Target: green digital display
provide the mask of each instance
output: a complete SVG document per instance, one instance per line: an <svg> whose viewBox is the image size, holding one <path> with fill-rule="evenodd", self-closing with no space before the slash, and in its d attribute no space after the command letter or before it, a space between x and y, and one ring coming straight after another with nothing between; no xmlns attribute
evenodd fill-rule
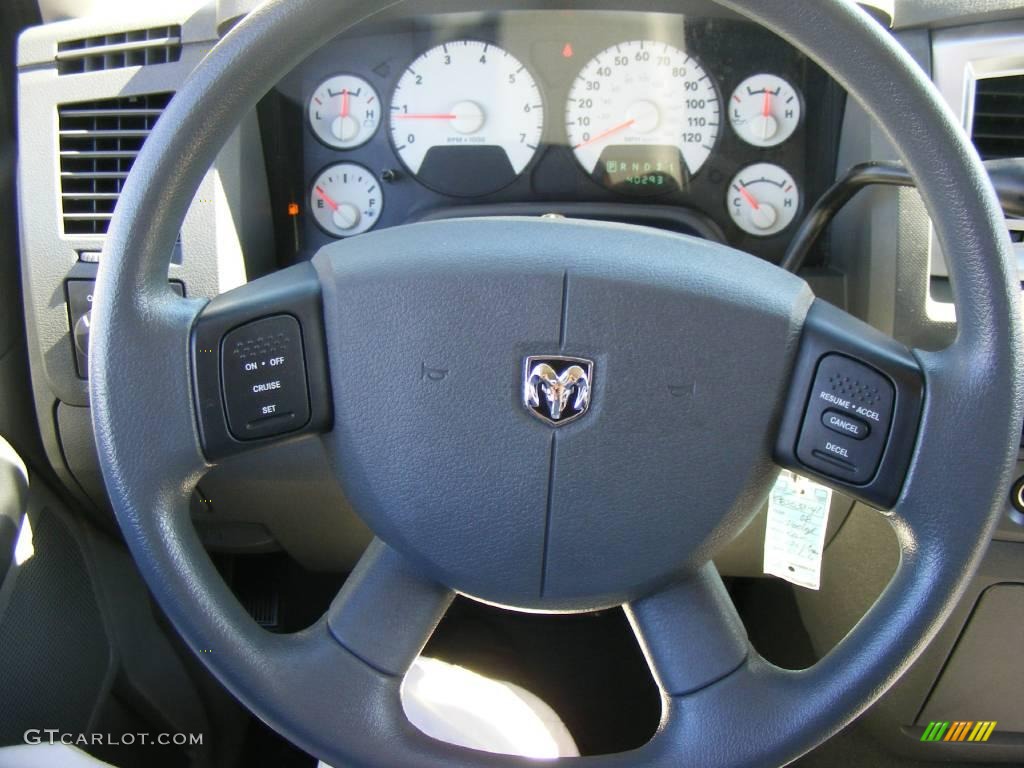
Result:
<svg viewBox="0 0 1024 768"><path fill-rule="evenodd" d="M637 195L655 195L683 189L686 182L686 171L677 147L658 145L617 145L605 148L595 169L595 175L600 183L609 188L622 193Z"/></svg>

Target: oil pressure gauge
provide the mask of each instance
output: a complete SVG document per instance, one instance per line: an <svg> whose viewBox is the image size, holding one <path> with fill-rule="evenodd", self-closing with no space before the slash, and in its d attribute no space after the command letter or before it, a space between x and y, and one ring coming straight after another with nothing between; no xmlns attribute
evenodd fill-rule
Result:
<svg viewBox="0 0 1024 768"><path fill-rule="evenodd" d="M347 237L367 231L376 224L383 205L382 191L374 175L363 166L353 163L339 163L326 168L313 182L310 193L310 206L317 224L328 233L336 237Z"/></svg>
<svg viewBox="0 0 1024 768"><path fill-rule="evenodd" d="M747 78L735 89L729 103L729 121L739 137L753 146L762 147L776 146L789 138L798 126L801 115L801 103L796 91L789 83L776 75L761 73Z"/></svg>
<svg viewBox="0 0 1024 768"><path fill-rule="evenodd" d="M326 80L315 90L309 101L308 115L311 128L318 138L327 145L340 149L350 149L364 144L375 132L380 122L381 110L377 93L369 83L363 79L352 75L339 75Z"/></svg>
<svg viewBox="0 0 1024 768"><path fill-rule="evenodd" d="M779 233L792 223L798 210L800 199L799 189L791 175L781 167L768 163L758 163L742 169L729 184L727 206L733 221L743 230L752 235L764 237Z"/></svg>

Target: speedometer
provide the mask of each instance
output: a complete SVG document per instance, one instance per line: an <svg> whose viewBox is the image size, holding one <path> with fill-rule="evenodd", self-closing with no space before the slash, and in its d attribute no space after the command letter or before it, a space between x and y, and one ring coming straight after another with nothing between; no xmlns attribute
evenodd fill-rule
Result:
<svg viewBox="0 0 1024 768"><path fill-rule="evenodd" d="M537 150L543 129L543 104L537 84L525 66L505 50L483 41L462 40L443 44L426 51L409 66L396 85L391 104L390 127L394 146L403 163L422 183L442 193L460 196L481 195L496 191L512 182L527 166Z"/></svg>
<svg viewBox="0 0 1024 768"><path fill-rule="evenodd" d="M682 188L707 160L718 137L721 111L718 93L711 78L696 60L677 47L661 42L638 40L614 45L595 56L583 69L571 87L566 112L567 131L574 154L585 170L604 186L631 194L657 194Z"/></svg>

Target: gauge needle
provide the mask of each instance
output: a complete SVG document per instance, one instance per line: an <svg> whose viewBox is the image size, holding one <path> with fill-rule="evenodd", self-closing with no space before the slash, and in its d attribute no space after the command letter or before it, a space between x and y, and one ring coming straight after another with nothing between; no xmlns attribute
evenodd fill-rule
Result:
<svg viewBox="0 0 1024 768"><path fill-rule="evenodd" d="M762 108L762 115L765 117L771 117L771 104L772 92L765 87Z"/></svg>
<svg viewBox="0 0 1024 768"><path fill-rule="evenodd" d="M603 132L585 141L575 145L574 149L578 149L584 147L602 140L631 126L637 122L635 118L626 121Z"/></svg>
<svg viewBox="0 0 1024 768"><path fill-rule="evenodd" d="M421 114L399 113L393 116L396 119L408 119L431 120L453 120L457 118L457 115L453 114Z"/></svg>
<svg viewBox="0 0 1024 768"><path fill-rule="evenodd" d="M339 204L335 201L318 185L314 188L316 193L335 213L339 208Z"/></svg>
<svg viewBox="0 0 1024 768"><path fill-rule="evenodd" d="M340 117L344 118L349 115L350 105L350 97L348 89L342 89L342 95L340 111Z"/></svg>
<svg viewBox="0 0 1024 768"><path fill-rule="evenodd" d="M739 192L747 202L755 211L760 209L760 205L757 200L746 188L741 186L739 188Z"/></svg>

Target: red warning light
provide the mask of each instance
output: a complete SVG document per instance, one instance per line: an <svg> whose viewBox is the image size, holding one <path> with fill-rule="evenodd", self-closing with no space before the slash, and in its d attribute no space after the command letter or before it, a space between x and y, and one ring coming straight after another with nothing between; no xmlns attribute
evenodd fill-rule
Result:
<svg viewBox="0 0 1024 768"><path fill-rule="evenodd" d="M572 58L574 54L574 51L571 43L567 42L562 50L562 54L564 58Z"/></svg>

